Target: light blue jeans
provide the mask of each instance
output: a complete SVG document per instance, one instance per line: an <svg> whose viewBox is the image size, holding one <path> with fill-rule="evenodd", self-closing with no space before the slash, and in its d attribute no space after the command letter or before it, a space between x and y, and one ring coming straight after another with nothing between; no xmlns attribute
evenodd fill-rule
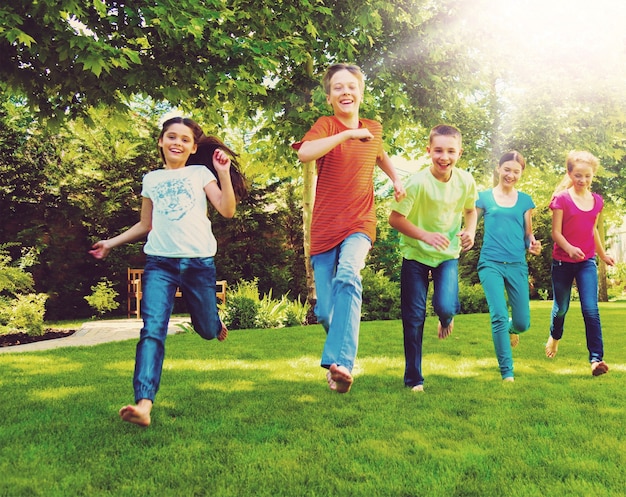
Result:
<svg viewBox="0 0 626 497"><path fill-rule="evenodd" d="M217 310L216 287L216 272L213 257L201 258L171 258L148 255L142 280L142 310L143 326L136 349L136 359L133 383L136 403L143 398L153 401L159 388L165 349L165 343L169 321L173 306L177 287L181 288L195 331L206 340L215 339L221 331L221 322Z"/></svg>
<svg viewBox="0 0 626 497"><path fill-rule="evenodd" d="M586 339L590 362L598 362L603 360L603 341L598 303L598 286L597 265L594 257L578 263L571 263L553 260L552 269L553 303L550 335L557 340L562 338L564 327L565 316L569 309L572 285L575 278L580 300L582 313L585 325Z"/></svg>
<svg viewBox="0 0 626 497"><path fill-rule="evenodd" d="M321 361L321 367L328 368L333 364L343 366L352 371L357 352L361 314L362 296L361 270L365 267L365 261L372 244L369 237L361 233L349 235L342 243L329 251L311 256L311 263L314 273L317 298L315 313L319 323L323 326L327 334Z"/></svg>
<svg viewBox="0 0 626 497"><path fill-rule="evenodd" d="M414 260L403 259L401 271L401 309L403 326L405 359L405 367L404 382L406 386L411 387L424 384L424 378L422 374L422 348L424 324L426 317L426 305L429 283L429 276L431 272L434 286L433 307L443 327L447 327L460 309L458 294L458 259L446 260L436 267L431 267Z"/></svg>
<svg viewBox="0 0 626 497"><path fill-rule="evenodd" d="M513 360L509 334L525 332L530 326L528 267L525 262L513 263L505 263L489 261L479 261L477 269L480 281L483 287L490 313L493 342L502 378L513 377ZM511 310L511 319L509 319L509 306Z"/></svg>

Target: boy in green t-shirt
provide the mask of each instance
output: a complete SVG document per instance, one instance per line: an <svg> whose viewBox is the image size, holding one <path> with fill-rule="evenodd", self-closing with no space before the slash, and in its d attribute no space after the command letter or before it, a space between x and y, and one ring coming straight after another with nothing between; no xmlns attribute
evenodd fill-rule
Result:
<svg viewBox="0 0 626 497"><path fill-rule="evenodd" d="M389 219L390 225L400 232L400 248L403 258L401 273L401 305L406 365L404 379L405 385L415 391L423 391L424 378L421 371L423 331L426 314L426 304L430 273L434 284L433 308L439 318L438 335L441 340L452 333L455 315L460 311L458 295L458 258L461 251L468 251L473 247L477 221L475 202L478 196L475 182L470 173L454 167L462 153L462 140L460 131L452 126L438 125L431 130L427 150L432 162L431 166L416 173L405 184L407 196L399 202L394 202Z"/></svg>

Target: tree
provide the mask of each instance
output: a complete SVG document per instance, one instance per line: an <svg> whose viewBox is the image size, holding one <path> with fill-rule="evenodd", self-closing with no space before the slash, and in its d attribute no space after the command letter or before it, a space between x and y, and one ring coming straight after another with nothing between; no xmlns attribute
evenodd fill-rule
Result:
<svg viewBox="0 0 626 497"><path fill-rule="evenodd" d="M115 1L100 2L40 0L34 3L17 2L0 5L0 88L4 97L20 99L39 113L41 140L22 148L31 131L12 135L11 125L0 132L12 152L0 166L2 201L11 209L51 210L55 199L71 199L71 206L56 222L63 226L61 234L80 225L80 208L97 214L99 203L122 226L134 215L130 191L136 192L141 166L139 157L152 157L154 140L139 140L143 149L135 152L120 127L90 110L100 103L109 110L135 108L139 98L201 116L206 131L222 135L222 129L243 130L243 151L260 185L303 178L305 220L313 201L314 165L299 166L289 145L302 136L318 116L329 112L318 80L329 63L341 61L358 62L366 75L367 91L361 114L383 121L388 151L412 158L422 153L430 127L443 121L459 126L464 133L464 162L481 183L504 148L518 147L535 167L559 172L565 145L588 146L600 156L608 172L597 185L616 198L626 198L626 184L618 174L624 164L624 103L614 83L623 80L622 64L613 64L605 91L598 94L589 80L570 79L571 69L594 76L599 72L567 58L542 61L541 71L521 65L515 55L516 22L505 22L507 37L495 28L508 16L505 4L486 0L395 0L350 0L326 4L315 1L242 0L203 2L192 0L139 0L130 5ZM133 115L132 131L150 129L155 114ZM60 121L82 115L58 133L44 129L45 119ZM111 141L116 160L110 162L98 152L97 143ZM86 225L89 236L105 229L96 218ZM555 105L553 97L567 96L573 106ZM98 165L90 156L102 158L105 177ZM65 156L54 168L41 165ZM48 195L47 202L33 205L43 195ZM58 189L52 192L42 186L51 183ZM491 19L492 25L480 25L482 19ZM561 72L547 75L552 65ZM39 233L35 222L29 236ZM92 203L84 191L94 192ZM90 164L81 168L78 157ZM534 32L526 28L523 39Z"/></svg>

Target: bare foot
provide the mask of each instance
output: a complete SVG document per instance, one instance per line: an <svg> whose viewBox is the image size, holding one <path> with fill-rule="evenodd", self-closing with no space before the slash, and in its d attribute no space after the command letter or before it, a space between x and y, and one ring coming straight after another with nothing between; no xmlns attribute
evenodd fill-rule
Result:
<svg viewBox="0 0 626 497"><path fill-rule="evenodd" d="M554 339L550 336L545 346L545 352L547 357L549 358L553 358L557 354L558 348L558 344L559 340Z"/></svg>
<svg viewBox="0 0 626 497"><path fill-rule="evenodd" d="M342 366L338 366L337 364L332 364L329 369L330 377L332 381L336 383L336 391L339 393L347 393L350 389L353 382L353 378L351 374L346 367Z"/></svg>
<svg viewBox="0 0 626 497"><path fill-rule="evenodd" d="M412 393L413 392L424 392L424 388L423 385L417 385L411 388Z"/></svg>
<svg viewBox="0 0 626 497"><path fill-rule="evenodd" d="M142 399L135 405L128 405L121 408L119 412L120 417L125 421L145 427L150 425L151 421L150 415L152 407L152 402L148 399Z"/></svg>
<svg viewBox="0 0 626 497"><path fill-rule="evenodd" d="M444 339L451 335L454 327L454 319L447 325L449 326L443 327L440 321L438 324L438 338L440 339Z"/></svg>
<svg viewBox="0 0 626 497"><path fill-rule="evenodd" d="M329 370L326 375L327 380L330 390L336 391L337 390L337 386L336 382L332 379L331 373Z"/></svg>
<svg viewBox="0 0 626 497"><path fill-rule="evenodd" d="M516 348L520 341L519 334L511 333L509 334L510 340L510 344L512 348Z"/></svg>
<svg viewBox="0 0 626 497"><path fill-rule="evenodd" d="M599 361L601 362L595 362L591 363L591 368L593 377L594 376L599 376L608 372L609 368L607 364L603 361Z"/></svg>
<svg viewBox="0 0 626 497"><path fill-rule="evenodd" d="M223 341L227 339L228 334L228 330L224 324L222 322L222 327L220 332L217 337L218 341Z"/></svg>

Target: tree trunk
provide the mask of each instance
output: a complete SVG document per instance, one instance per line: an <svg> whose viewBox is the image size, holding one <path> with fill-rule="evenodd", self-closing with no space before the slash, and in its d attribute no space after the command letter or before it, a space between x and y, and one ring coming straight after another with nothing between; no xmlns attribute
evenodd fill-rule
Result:
<svg viewBox="0 0 626 497"><path fill-rule="evenodd" d="M315 196L316 177L315 164L314 162L303 163L303 210L304 248L306 271L306 284L307 286L308 300L312 305L316 300L315 282L314 276L310 261L310 235L312 215Z"/></svg>

